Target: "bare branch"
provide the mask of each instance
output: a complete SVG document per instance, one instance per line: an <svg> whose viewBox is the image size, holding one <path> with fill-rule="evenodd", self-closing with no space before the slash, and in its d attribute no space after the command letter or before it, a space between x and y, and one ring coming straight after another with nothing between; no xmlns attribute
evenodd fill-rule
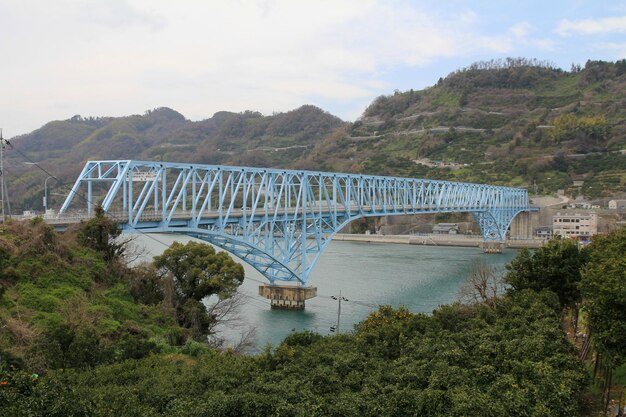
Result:
<svg viewBox="0 0 626 417"><path fill-rule="evenodd" d="M145 244L138 240L136 235L132 236L124 234L119 236L115 239L115 243L124 247L123 259L122 261L125 266L131 267L139 263L143 260L147 258L149 252Z"/></svg>
<svg viewBox="0 0 626 417"><path fill-rule="evenodd" d="M499 274L497 268L487 264L485 260L481 258L473 262L469 273L465 285L460 288L458 295L459 301L466 303L481 303L489 306L495 308L497 304L498 298L502 293L504 289L504 285L501 274Z"/></svg>
<svg viewBox="0 0 626 417"><path fill-rule="evenodd" d="M255 346L256 329L245 322L240 314L241 308L246 303L246 295L236 291L232 296L221 299L217 295L212 296L205 300L205 304L207 308L207 314L213 318L213 323L209 329L209 334L208 343L212 346L218 348L223 348L227 343L227 339L236 341L233 343L228 343L228 348L236 352L241 353L247 352L253 350ZM222 335L227 332L230 336L227 338Z"/></svg>
<svg viewBox="0 0 626 417"><path fill-rule="evenodd" d="M255 352L256 348L256 327L249 326L246 330L240 333L240 337L238 341L232 346L232 350L237 353L243 354Z"/></svg>

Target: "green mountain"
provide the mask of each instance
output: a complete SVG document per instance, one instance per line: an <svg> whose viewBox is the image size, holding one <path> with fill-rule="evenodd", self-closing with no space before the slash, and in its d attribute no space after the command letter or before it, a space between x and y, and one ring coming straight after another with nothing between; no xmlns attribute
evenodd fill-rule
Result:
<svg viewBox="0 0 626 417"><path fill-rule="evenodd" d="M419 91L396 92L392 95L377 97L356 123L347 123L315 106L305 105L293 111L266 116L252 110L240 113L220 112L205 120L193 122L171 109L161 108L128 117L87 118L76 116L64 121L54 121L31 133L14 139L15 154L8 153L5 170L15 209L41 209L42 184L47 174L23 163L34 160L67 187L73 182L87 159L136 159L291 168L419 177L523 186L545 193L567 188L574 193L573 181L584 181L582 192L590 198L626 193L626 59L616 62L588 61L585 66L565 71L539 61L518 58L477 63L441 78L436 85ZM51 195L51 206L59 205L62 197Z"/></svg>
<svg viewBox="0 0 626 417"><path fill-rule="evenodd" d="M626 192L626 157L623 150L626 146L626 60L613 63L589 60L584 68L573 68L569 73L538 61L519 59L509 59L504 61L482 62L452 73L432 87L419 91L396 92L392 95L378 97L366 110L360 120L326 137L300 165L330 170L422 177L534 187L535 182L540 192L572 187L572 180L584 180L584 193L591 197Z"/></svg>
<svg viewBox="0 0 626 417"><path fill-rule="evenodd" d="M209 119L197 122L190 121L176 111L166 108L155 109L142 115L114 118L109 117L99 118L75 116L67 120L50 122L34 132L11 140L16 152L8 151L7 159L8 165L7 182L10 196L14 196L14 206L18 209L40 209L43 190L43 182L48 174L32 166L32 161L37 161L38 165L58 178L66 187L71 185L87 160L108 159L138 159L235 165L289 167L314 147L316 143L345 123L315 106L306 105L292 111L266 116L256 112L248 111L241 113L219 112ZM52 195L52 207L62 197Z"/></svg>

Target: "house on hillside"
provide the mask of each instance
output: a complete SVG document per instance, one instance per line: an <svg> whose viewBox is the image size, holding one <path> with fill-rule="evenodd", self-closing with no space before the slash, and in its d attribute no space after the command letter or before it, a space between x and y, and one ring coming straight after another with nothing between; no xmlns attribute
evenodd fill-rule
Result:
<svg viewBox="0 0 626 417"><path fill-rule="evenodd" d="M611 209L626 209L626 200L610 200L608 203L608 208Z"/></svg>
<svg viewBox="0 0 626 417"><path fill-rule="evenodd" d="M584 199L585 198L579 195L576 198L570 205L570 208L590 209L592 208L592 204Z"/></svg>
<svg viewBox="0 0 626 417"><path fill-rule="evenodd" d="M546 239L551 239L553 236L553 230L551 226L541 226L536 228L535 229L535 236L539 238Z"/></svg>
<svg viewBox="0 0 626 417"><path fill-rule="evenodd" d="M459 225L455 223L437 223L433 228L433 234L459 234L460 230Z"/></svg>

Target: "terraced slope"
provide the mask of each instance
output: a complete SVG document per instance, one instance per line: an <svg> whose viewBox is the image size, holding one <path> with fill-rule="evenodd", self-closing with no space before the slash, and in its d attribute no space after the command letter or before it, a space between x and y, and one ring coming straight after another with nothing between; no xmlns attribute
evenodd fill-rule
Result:
<svg viewBox="0 0 626 417"><path fill-rule="evenodd" d="M301 165L333 170L383 174L408 175L533 187L535 183L540 192L573 187L573 180L584 180L584 193L591 197L626 192L626 156L620 151L626 148L626 60L615 63L588 62L586 67L567 72L533 61L511 60L502 62L480 63L451 74L431 88L419 91L397 92L390 96L380 96L369 106L360 120L326 138Z"/></svg>

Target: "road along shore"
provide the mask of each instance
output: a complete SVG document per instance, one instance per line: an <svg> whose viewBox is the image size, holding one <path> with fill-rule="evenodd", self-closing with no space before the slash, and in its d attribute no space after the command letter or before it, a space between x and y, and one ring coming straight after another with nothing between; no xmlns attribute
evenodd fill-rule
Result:
<svg viewBox="0 0 626 417"><path fill-rule="evenodd" d="M354 234L336 234L333 239L339 241L351 241L373 243L382 243L405 244L418 245L441 246L470 247L479 247L484 240L480 237L476 236L458 235L376 235ZM541 239L516 239L504 241L505 247L512 248L539 248L544 244L545 240Z"/></svg>

